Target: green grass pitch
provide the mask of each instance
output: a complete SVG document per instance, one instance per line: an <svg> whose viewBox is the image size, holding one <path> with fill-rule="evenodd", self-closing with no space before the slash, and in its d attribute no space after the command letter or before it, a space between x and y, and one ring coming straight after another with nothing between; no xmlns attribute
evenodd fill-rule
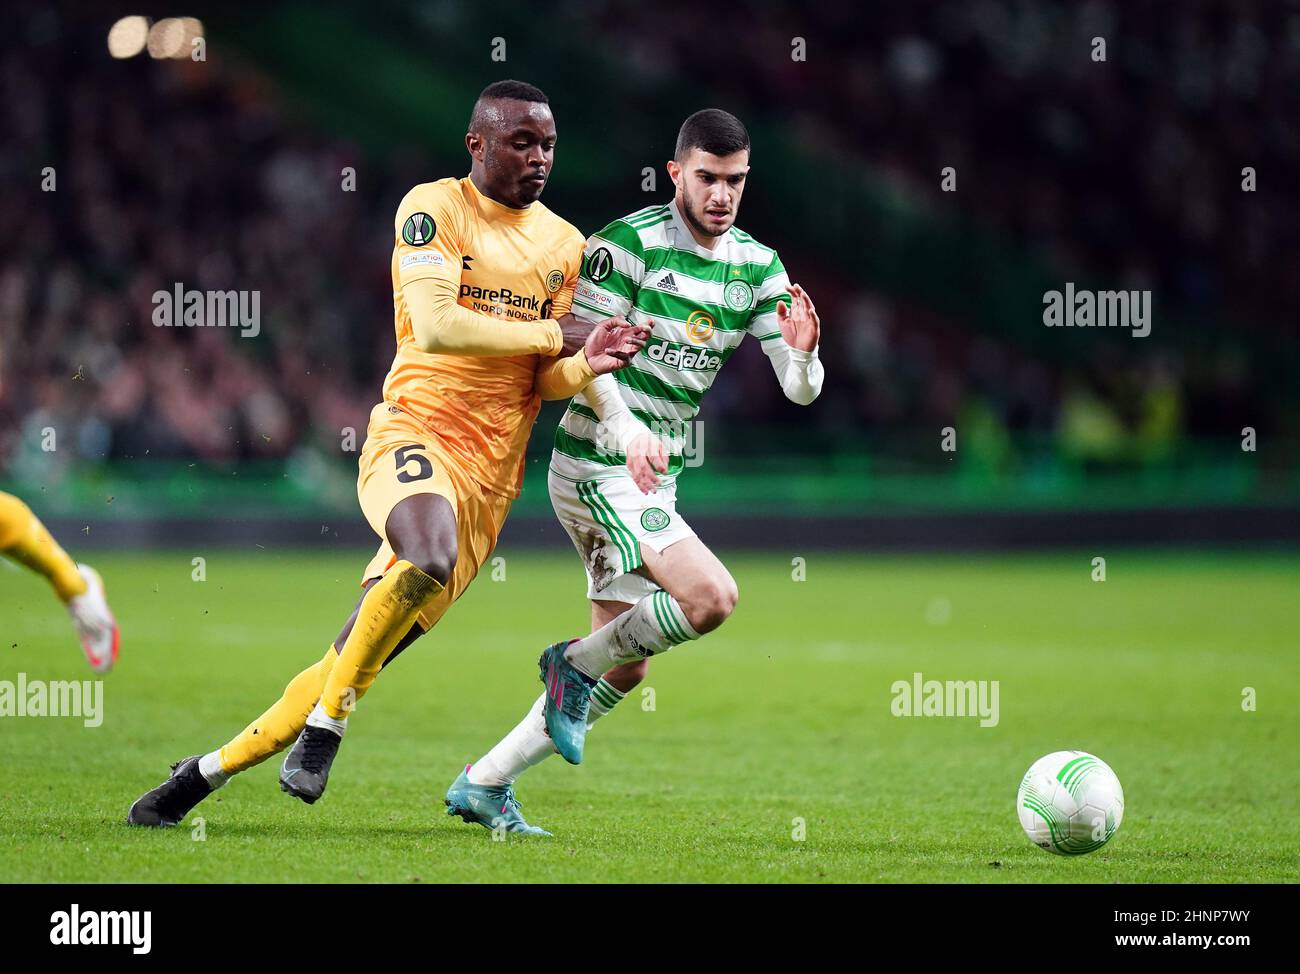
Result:
<svg viewBox="0 0 1300 974"><path fill-rule="evenodd" d="M222 744L274 699L290 676L319 657L353 604L366 552L302 553L206 551L206 582L191 581L191 551L97 556L125 634L121 665L106 678L102 727L67 718L0 718L0 875L8 881L109 882L556 881L1295 882L1300 874L1294 807L1300 783L1300 559L1283 551L1272 555L1107 552L1107 581L1091 581L1091 553L952 557L807 555L806 581L793 581L789 553L729 558L742 595L737 613L720 631L651 664L652 700L636 691L594 730L581 768L553 757L520 781L524 813L556 838L494 841L489 831L445 817L441 797L452 778L518 720L540 690L534 661L546 642L586 631L582 576L570 552L505 555L505 580L483 575L440 625L384 674L358 710L322 802L308 808L278 791L276 759L250 771L198 807L185 826L160 833L123 825L130 801L163 778L169 762ZM1064 748L1091 750L1112 765L1126 789L1127 815L1113 842L1079 859L1052 856L1030 845L1017 824L1013 800L1023 770L1043 753ZM0 567L0 680L88 678L63 611L40 579ZM894 717L889 687L919 671L928 679L999 680L1000 722L982 729L976 719ZM1242 709L1246 687L1255 688L1257 710Z"/></svg>

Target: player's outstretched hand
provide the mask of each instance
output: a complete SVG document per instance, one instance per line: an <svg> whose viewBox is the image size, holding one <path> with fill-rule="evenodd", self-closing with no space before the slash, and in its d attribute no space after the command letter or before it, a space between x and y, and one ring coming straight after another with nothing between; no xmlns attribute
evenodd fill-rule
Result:
<svg viewBox="0 0 1300 974"><path fill-rule="evenodd" d="M820 321L810 297L799 284L791 284L789 291L792 297L792 303L789 307L783 301L778 303L776 311L778 322L783 338L790 347L810 353L818 344L820 332Z"/></svg>
<svg viewBox="0 0 1300 974"><path fill-rule="evenodd" d="M613 372L626 366L638 351L642 349L650 335L653 325L652 319L645 324L631 324L621 317L615 316L599 323L593 328L584 345L588 364L598 374Z"/></svg>
<svg viewBox="0 0 1300 974"><path fill-rule="evenodd" d="M658 474L666 473L668 466L667 452L661 439L648 431L632 442L628 447L626 465L635 484L645 494L653 493L658 487Z"/></svg>

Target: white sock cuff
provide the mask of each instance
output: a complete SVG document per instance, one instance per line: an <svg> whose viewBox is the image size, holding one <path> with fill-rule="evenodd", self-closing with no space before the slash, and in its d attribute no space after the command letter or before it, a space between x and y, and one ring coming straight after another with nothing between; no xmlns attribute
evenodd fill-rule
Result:
<svg viewBox="0 0 1300 974"><path fill-rule="evenodd" d="M660 628L673 645L700 638L700 633L694 630L677 600L664 590L660 589L649 596L656 620Z"/></svg>
<svg viewBox="0 0 1300 974"><path fill-rule="evenodd" d="M198 768L199 772L213 790L220 788L228 781L231 775L223 769L220 758L220 750L206 753L200 758Z"/></svg>
<svg viewBox="0 0 1300 974"><path fill-rule="evenodd" d="M602 677L591 690L588 723L589 730L595 721L611 712L616 705L626 696L625 692L619 690L609 683Z"/></svg>
<svg viewBox="0 0 1300 974"><path fill-rule="evenodd" d="M318 702L306 720L306 725L322 729L329 729L341 737L345 732L348 718L333 718L325 711L322 705Z"/></svg>
<svg viewBox="0 0 1300 974"><path fill-rule="evenodd" d="M593 706L600 706L603 710L608 711L625 697L626 693L617 689L603 677L591 689L590 694Z"/></svg>

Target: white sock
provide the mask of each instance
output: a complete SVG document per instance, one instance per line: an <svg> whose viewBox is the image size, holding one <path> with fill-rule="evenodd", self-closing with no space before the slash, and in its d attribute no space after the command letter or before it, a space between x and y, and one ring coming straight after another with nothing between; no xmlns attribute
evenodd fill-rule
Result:
<svg viewBox="0 0 1300 974"><path fill-rule="evenodd" d="M477 785L504 786L511 785L524 771L556 752L545 727L544 713L545 693L539 697L523 720L482 758L471 766L467 773L470 782Z"/></svg>
<svg viewBox="0 0 1300 974"><path fill-rule="evenodd" d="M538 698L524 719L482 758L467 770L467 779L475 785L506 786L513 784L523 772L540 763L556 752L545 727L544 713L545 693ZM592 689L588 723L589 730L595 721L609 712L626 694L612 686L602 677Z"/></svg>
<svg viewBox="0 0 1300 974"><path fill-rule="evenodd" d="M612 666L663 653L673 646L700 637L690 625L678 602L663 590L657 590L589 636L571 643L565 652L565 658L576 668L595 681Z"/></svg>
<svg viewBox="0 0 1300 974"><path fill-rule="evenodd" d="M199 772L213 790L220 788L228 781L231 775L223 770L220 759L220 752L218 750L205 754L200 758L198 768Z"/></svg>
<svg viewBox="0 0 1300 974"><path fill-rule="evenodd" d="M318 728L327 729L332 731L341 737L345 734L348 717L338 718L331 717L318 702L306 720L306 725Z"/></svg>

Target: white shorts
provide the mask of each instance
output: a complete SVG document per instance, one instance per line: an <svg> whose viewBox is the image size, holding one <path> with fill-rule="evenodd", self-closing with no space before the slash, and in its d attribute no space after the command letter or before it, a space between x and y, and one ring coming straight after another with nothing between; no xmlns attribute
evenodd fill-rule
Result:
<svg viewBox="0 0 1300 974"><path fill-rule="evenodd" d="M625 472L604 475L598 480L575 481L550 469L548 479L550 498L556 514L577 549L588 578L587 598L636 603L660 587L636 571L642 565L641 544L659 553L677 541L696 536L693 530L676 511L675 481L646 496Z"/></svg>

